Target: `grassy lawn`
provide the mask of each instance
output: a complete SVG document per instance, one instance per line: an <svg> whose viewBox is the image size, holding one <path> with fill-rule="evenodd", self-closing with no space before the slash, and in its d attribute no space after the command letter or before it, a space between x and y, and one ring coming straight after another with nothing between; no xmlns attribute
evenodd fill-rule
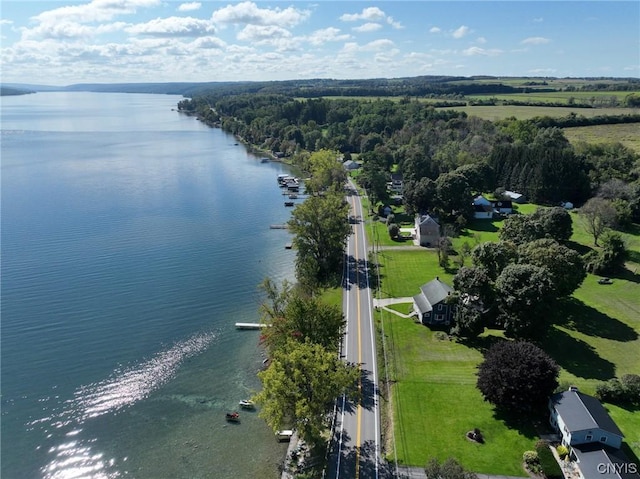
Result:
<svg viewBox="0 0 640 479"><path fill-rule="evenodd" d="M420 286L438 276L447 283L452 284L454 274L445 272L438 264L437 254L431 250L417 248L413 250L383 250L378 253L379 269L382 284L380 293L382 297L408 297L417 294Z"/></svg>
<svg viewBox="0 0 640 479"><path fill-rule="evenodd" d="M400 463L423 467L432 456L442 459L453 456L469 469L482 473L524 476L520 465L523 451L532 449L538 434L531 425L519 426L495 416L492 406L484 401L475 386L476 367L482 359L480 350L440 338L430 329L382 310L378 315L383 320L392 363L388 367L393 380L392 396L395 449ZM628 373L640 374L640 226L622 235L631 254L626 271L613 278L612 285L599 285L595 276L589 274L583 284L565 304L563 321L553 326L548 338L541 345L561 366L560 381L576 385L586 393L593 394L598 382ZM381 281L380 297L402 297L415 295L421 285L437 276L451 285L456 270L444 271L438 264L437 254L432 250L419 248L414 250L382 250L379 254ZM640 456L640 415L638 411L605 404L626 437L625 442L630 455ZM480 242L497 240L501 222L473 221L463 235L454 239L454 248L459 248L466 240L472 247ZM574 211L574 232L570 243L583 254L593 247L593 239L586 231ZM464 437L465 431L479 427L487 440L484 445L473 444ZM526 204L517 206L520 213L529 214L536 210L536 205ZM400 304L393 308L400 312L407 313L410 305ZM387 451L394 451L392 444L387 444Z"/></svg>
<svg viewBox="0 0 640 479"><path fill-rule="evenodd" d="M431 330L408 319L404 319L383 311L388 346L393 355L392 379L396 382L393 388L394 434L398 462L423 467L432 456L443 460L454 456L464 467L477 472L521 476L525 475L520 465L523 451L533 448L537 436L531 427L523 430L510 427L502 420L495 418L492 406L483 400L475 385L475 368L482 359L481 352L449 340L439 340ZM470 441L465 436L466 432L479 427L485 438L485 444L480 445ZM394 451L392 442L387 445L387 450Z"/></svg>

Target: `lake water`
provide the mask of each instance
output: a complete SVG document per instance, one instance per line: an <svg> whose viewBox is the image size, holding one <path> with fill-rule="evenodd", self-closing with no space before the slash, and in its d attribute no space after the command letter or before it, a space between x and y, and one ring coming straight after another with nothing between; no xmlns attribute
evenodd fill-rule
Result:
<svg viewBox="0 0 640 479"><path fill-rule="evenodd" d="M263 360L258 331L235 331L234 322L259 322L259 283L267 276L279 281L293 278L294 253L283 248L290 239L286 231L269 229L270 224L286 222L290 215L275 179L286 167L276 163L263 163L230 136L174 111L180 96L92 93L40 93L1 99L1 219L2 281L1 285L2 479L57 478L276 478L286 449L256 413L242 413L241 424L227 424L223 414L260 387L256 374Z"/></svg>

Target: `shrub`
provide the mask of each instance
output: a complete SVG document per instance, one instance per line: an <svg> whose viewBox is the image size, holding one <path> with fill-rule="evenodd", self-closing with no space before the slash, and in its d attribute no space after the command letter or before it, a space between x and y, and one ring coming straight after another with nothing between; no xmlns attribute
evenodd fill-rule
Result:
<svg viewBox="0 0 640 479"><path fill-rule="evenodd" d="M636 405L640 404L640 376L635 374L626 374L620 379L615 378L600 384L596 386L596 396L599 400L619 404L629 404Z"/></svg>
<svg viewBox="0 0 640 479"><path fill-rule="evenodd" d="M538 474L542 473L539 461L538 452L530 450L532 451L525 451L523 454L523 461L527 470L534 474Z"/></svg>
<svg viewBox="0 0 640 479"><path fill-rule="evenodd" d="M564 445L558 445L556 449L557 452L559 457L564 460L566 456L567 456L569 452L567 447Z"/></svg>
<svg viewBox="0 0 640 479"><path fill-rule="evenodd" d="M549 447L548 443L543 441L539 441L536 445L536 449L542 471L548 479L559 479L563 477L563 474L558 463Z"/></svg>

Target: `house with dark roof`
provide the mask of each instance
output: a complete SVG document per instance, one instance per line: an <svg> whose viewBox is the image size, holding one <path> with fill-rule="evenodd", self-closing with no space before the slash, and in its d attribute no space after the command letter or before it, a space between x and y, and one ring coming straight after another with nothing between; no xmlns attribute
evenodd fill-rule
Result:
<svg viewBox="0 0 640 479"><path fill-rule="evenodd" d="M623 434L597 398L582 393L575 388L571 388L568 390L551 396L549 407L551 412L550 421L562 436L562 443L566 446L577 446L585 444L600 443L619 449L621 445Z"/></svg>
<svg viewBox="0 0 640 479"><path fill-rule="evenodd" d="M576 387L553 395L549 400L550 422L562 438L562 444L570 448L570 457L576 464L582 479L640 479L638 472L638 465L631 463L620 449L624 435L615 423L598 399L580 392Z"/></svg>
<svg viewBox="0 0 640 479"><path fill-rule="evenodd" d="M474 219L492 219L493 217L494 209L492 203L482 195L479 195L473 199L474 215Z"/></svg>
<svg viewBox="0 0 640 479"><path fill-rule="evenodd" d="M419 294L413 296L413 311L424 325L449 325L453 321L454 305L447 302L447 299L453 291L451 287L437 278L421 286Z"/></svg>

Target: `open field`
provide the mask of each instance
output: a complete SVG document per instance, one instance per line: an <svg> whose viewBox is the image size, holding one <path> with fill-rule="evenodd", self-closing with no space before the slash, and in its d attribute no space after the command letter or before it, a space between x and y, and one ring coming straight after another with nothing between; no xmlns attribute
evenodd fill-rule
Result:
<svg viewBox="0 0 640 479"><path fill-rule="evenodd" d="M484 401L475 386L476 367L482 359L481 350L497 338L495 331L487 332L474 346L446 340L430 329L386 311L379 311L376 316L378 321L383 321L392 363L388 368L393 381L392 400L395 443L398 461L422 467L430 457L456 457L464 466L477 472L493 474L524 475L520 464L523 451L533 448L536 438L547 428L543 418L540 424L518 424L496 415L492 406ZM594 275L589 275L582 285L564 306L564 318L555 325L541 345L561 366L560 381L577 385L586 393L593 394L598 382L627 373L640 373L640 241L640 228L623 235L631 254L626 271L614 278L612 285L599 285ZM382 250L379 257L382 286L378 294L383 297L402 297L416 294L420 285L438 276L451 285L454 271L445 272L439 265L434 251L421 248L413 250ZM640 415L638 411L607 405L614 419L622 430L633 454L640 456ZM454 248L463 242L495 241L501 222L474 222L465 235L454 240ZM573 212L574 225L573 244L583 252L591 247L592 241ZM487 439L486 444L479 446L466 440L463 433L476 427L480 428ZM527 215L536 209L536 205L519 205L519 211ZM395 310L409 312L409 304L396 306Z"/></svg>
<svg viewBox="0 0 640 479"><path fill-rule="evenodd" d="M564 128L563 131L567 139L574 144L581 141L588 143L597 143L618 142L640 154L640 124L636 123L628 124L602 125L568 128Z"/></svg>
<svg viewBox="0 0 640 479"><path fill-rule="evenodd" d="M604 115L627 115L640 113L640 109L620 108L582 108L560 107L522 106L515 106L504 105L500 106L476 106L454 107L446 107L442 108L459 111L463 111L469 115L492 121L500 120L511 117L523 120L541 116L558 117L565 117L572 113L590 118L590 117Z"/></svg>
<svg viewBox="0 0 640 479"><path fill-rule="evenodd" d="M534 90L530 93L496 94L469 95L464 98L472 100L483 100L496 99L502 101L511 101L557 103L564 103L572 100L579 104L589 104L593 101L595 103L605 101L607 102L613 99L618 102L622 103L627 96L633 94L640 95L640 91L574 91L536 92Z"/></svg>

